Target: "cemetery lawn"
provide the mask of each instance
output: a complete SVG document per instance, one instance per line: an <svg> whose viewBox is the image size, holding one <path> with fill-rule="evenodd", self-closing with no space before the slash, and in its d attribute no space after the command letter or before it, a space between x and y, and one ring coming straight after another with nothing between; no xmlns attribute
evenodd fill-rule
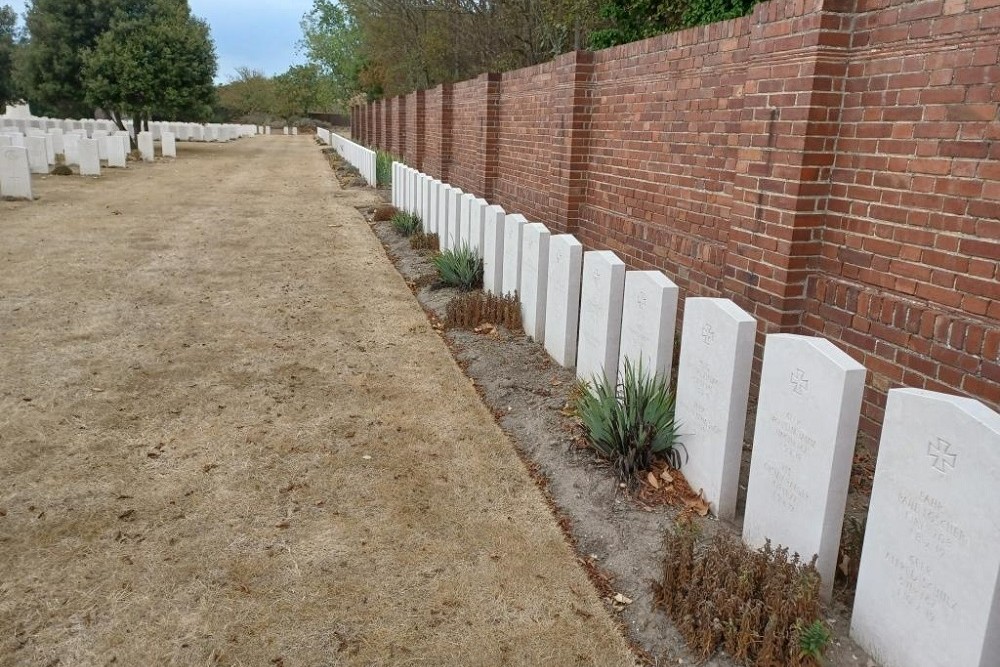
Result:
<svg viewBox="0 0 1000 667"><path fill-rule="evenodd" d="M227 144L179 144L179 160L137 165L96 178L36 178L36 203L0 202L0 481L0 666L39 665L629 665L633 656L567 543L538 488L357 210L375 199L364 191L343 191L310 137L271 136Z"/></svg>

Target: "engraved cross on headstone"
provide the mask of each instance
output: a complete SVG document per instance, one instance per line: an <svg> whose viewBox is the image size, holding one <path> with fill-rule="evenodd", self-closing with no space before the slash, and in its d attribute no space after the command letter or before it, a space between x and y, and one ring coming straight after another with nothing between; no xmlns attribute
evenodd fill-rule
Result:
<svg viewBox="0 0 1000 667"><path fill-rule="evenodd" d="M805 394L808 390L809 381L805 374L804 370L798 368L792 372L790 379L791 386L794 393L801 395Z"/></svg>
<svg viewBox="0 0 1000 667"><path fill-rule="evenodd" d="M943 474L947 473L949 469L954 469L957 458L957 453L951 452L951 444L938 437L935 441L928 442L928 456L933 459L932 467Z"/></svg>
<svg viewBox="0 0 1000 667"><path fill-rule="evenodd" d="M707 323L702 327L702 331L701 333L703 342L707 345L711 345L714 341L716 335L714 329L711 324Z"/></svg>

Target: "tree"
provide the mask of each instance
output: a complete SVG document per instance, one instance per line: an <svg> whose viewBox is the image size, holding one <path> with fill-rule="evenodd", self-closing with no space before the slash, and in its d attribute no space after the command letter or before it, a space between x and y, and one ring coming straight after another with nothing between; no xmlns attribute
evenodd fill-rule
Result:
<svg viewBox="0 0 1000 667"><path fill-rule="evenodd" d="M108 111L120 128L124 129L123 117L131 116L137 130L143 119L154 117L182 120L202 120L210 117L214 98L214 78L217 66L214 46L207 23L191 15L187 0L129 0L112 21L111 26L84 55L83 80L88 103Z"/></svg>
<svg viewBox="0 0 1000 667"><path fill-rule="evenodd" d="M257 114L272 115L277 104L277 95L274 80L266 76L263 71L245 67L239 67L236 71L236 77L231 77L228 83L218 87L217 92L217 97L222 114L227 118L236 118Z"/></svg>
<svg viewBox="0 0 1000 667"><path fill-rule="evenodd" d="M636 41L679 29L684 27L683 17L688 5L687 0L608 0L600 9L601 14L609 23L609 27L593 32L590 36L590 44L592 48L598 49Z"/></svg>
<svg viewBox="0 0 1000 667"><path fill-rule="evenodd" d="M65 117L80 117L93 115L93 107L87 104L82 86L83 54L93 47L101 35L107 31L113 18L122 5L121 0L30 0L26 11L26 28L29 37L23 59L23 80L33 109L37 114Z"/></svg>
<svg viewBox="0 0 1000 667"><path fill-rule="evenodd" d="M303 39L300 44L312 63L318 66L324 75L329 78L333 96L338 103L345 106L349 99L361 90L360 78L365 65L362 49L362 35L350 12L335 0L314 0L312 11L304 16L300 24L303 31Z"/></svg>
<svg viewBox="0 0 1000 667"><path fill-rule="evenodd" d="M17 30L17 15L9 5L0 6L0 109L6 104L17 100L19 96L15 80L15 59L19 45Z"/></svg>
<svg viewBox="0 0 1000 667"><path fill-rule="evenodd" d="M321 69L314 64L292 66L284 73L274 78L278 115L288 118L305 116L309 111L318 111L332 102L330 79L323 76Z"/></svg>

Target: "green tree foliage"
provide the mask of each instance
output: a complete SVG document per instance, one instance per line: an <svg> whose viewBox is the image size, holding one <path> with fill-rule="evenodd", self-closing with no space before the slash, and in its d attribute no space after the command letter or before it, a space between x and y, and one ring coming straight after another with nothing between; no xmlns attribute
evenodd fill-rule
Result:
<svg viewBox="0 0 1000 667"><path fill-rule="evenodd" d="M691 27L736 18L750 14L755 6L765 0L691 0L684 14L683 20L686 27Z"/></svg>
<svg viewBox="0 0 1000 667"><path fill-rule="evenodd" d="M330 107L332 103L332 93L330 89L331 78L323 76L321 69L314 64L292 66L284 73L274 78L278 104L276 110L280 116L287 118L301 117L312 111L318 111Z"/></svg>
<svg viewBox="0 0 1000 667"><path fill-rule="evenodd" d="M604 48L652 37L664 33L744 16L752 12L754 6L764 0L607 0L600 8L601 15L607 22L607 27L591 32L590 43L592 48Z"/></svg>
<svg viewBox="0 0 1000 667"><path fill-rule="evenodd" d="M230 118L254 115L272 115L277 105L277 98L274 81L262 71L246 67L238 67L235 74L228 83L218 87L217 92L218 103L223 116Z"/></svg>
<svg viewBox="0 0 1000 667"><path fill-rule="evenodd" d="M362 50L362 35L349 10L332 0L314 0L313 9L302 18L301 24L303 39L300 44L312 63L318 67L329 78L333 96L343 106L360 88L360 78L365 66Z"/></svg>
<svg viewBox="0 0 1000 667"><path fill-rule="evenodd" d="M122 128L122 118L127 115L132 117L137 127L142 118L156 117L187 120L202 120L210 117L214 98L214 77L217 65L214 47L207 24L191 15L187 0L129 0L113 20L110 27L84 55L83 81L87 100L91 105L107 110Z"/></svg>
<svg viewBox="0 0 1000 667"><path fill-rule="evenodd" d="M599 0L314 0L312 11L303 19L303 46L310 59L337 80L337 96L343 103L360 94L373 98L470 78L486 71L501 71L540 63L586 43L586 36L601 20L597 10Z"/></svg>
<svg viewBox="0 0 1000 667"><path fill-rule="evenodd" d="M598 49L631 42L647 38L684 27L683 16L688 4L686 0L609 0L600 8L601 16L607 20L609 27L595 31L590 36L590 44L592 48Z"/></svg>
<svg viewBox="0 0 1000 667"><path fill-rule="evenodd" d="M8 102L14 101L19 97L15 79L15 60L19 46L17 31L17 15L9 5L0 6L0 109Z"/></svg>
<svg viewBox="0 0 1000 667"><path fill-rule="evenodd" d="M235 75L228 83L218 87L217 93L220 119L227 120L251 118L250 122L267 122L268 118L277 117L288 120L305 116L312 111L331 111L337 107L331 79L323 73L317 65L295 65L283 74L270 78L262 71L244 67L238 68Z"/></svg>
<svg viewBox="0 0 1000 667"><path fill-rule="evenodd" d="M112 19L122 6L121 0L31 0L26 11L26 26L29 39L24 52L22 77L33 111L38 114L68 117L80 117L93 114L93 107L86 102L84 88L81 84L84 54L95 45L99 37L109 28Z"/></svg>

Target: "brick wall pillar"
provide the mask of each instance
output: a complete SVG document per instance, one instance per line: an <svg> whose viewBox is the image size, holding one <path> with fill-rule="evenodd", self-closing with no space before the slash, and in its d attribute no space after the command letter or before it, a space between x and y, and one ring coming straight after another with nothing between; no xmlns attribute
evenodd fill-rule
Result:
<svg viewBox="0 0 1000 667"><path fill-rule="evenodd" d="M549 205L556 215L548 222L555 232L573 233L578 223L580 211L585 195L589 129L592 105L591 86L593 74L593 52L577 51L565 54L555 59L553 102L553 113L556 124L552 157Z"/></svg>
<svg viewBox="0 0 1000 667"><path fill-rule="evenodd" d="M805 0L800 12L789 12L790 3L766 3L757 6L753 16L750 52L740 127L740 146L734 178L732 221L728 242L724 282L724 292L761 321L765 333L798 331L805 308L807 281L821 254L822 236L848 59L853 3L842 0Z"/></svg>
<svg viewBox="0 0 1000 667"><path fill-rule="evenodd" d="M439 169L440 173L440 180L447 182L450 176L452 161L453 133L453 83L440 84L441 92L441 106L439 118L431 122L440 122L438 139L439 143L438 152L440 159Z"/></svg>
<svg viewBox="0 0 1000 667"><path fill-rule="evenodd" d="M364 145L369 146L373 144L375 140L375 105L372 103L366 103L366 114L364 140Z"/></svg>
<svg viewBox="0 0 1000 667"><path fill-rule="evenodd" d="M391 152L393 148L393 141L396 130L395 128L394 99L386 99L382 101L383 109L383 133L381 147L383 150Z"/></svg>
<svg viewBox="0 0 1000 667"><path fill-rule="evenodd" d="M407 120L406 97L401 95L394 98L394 108L395 133L393 137L392 148L393 153L402 160L405 160L406 139L407 131Z"/></svg>
<svg viewBox="0 0 1000 667"><path fill-rule="evenodd" d="M420 90L412 93L407 97L407 131L405 147L405 153L408 164L417 169L423 170L425 154L425 120L426 116L425 97L425 91Z"/></svg>

